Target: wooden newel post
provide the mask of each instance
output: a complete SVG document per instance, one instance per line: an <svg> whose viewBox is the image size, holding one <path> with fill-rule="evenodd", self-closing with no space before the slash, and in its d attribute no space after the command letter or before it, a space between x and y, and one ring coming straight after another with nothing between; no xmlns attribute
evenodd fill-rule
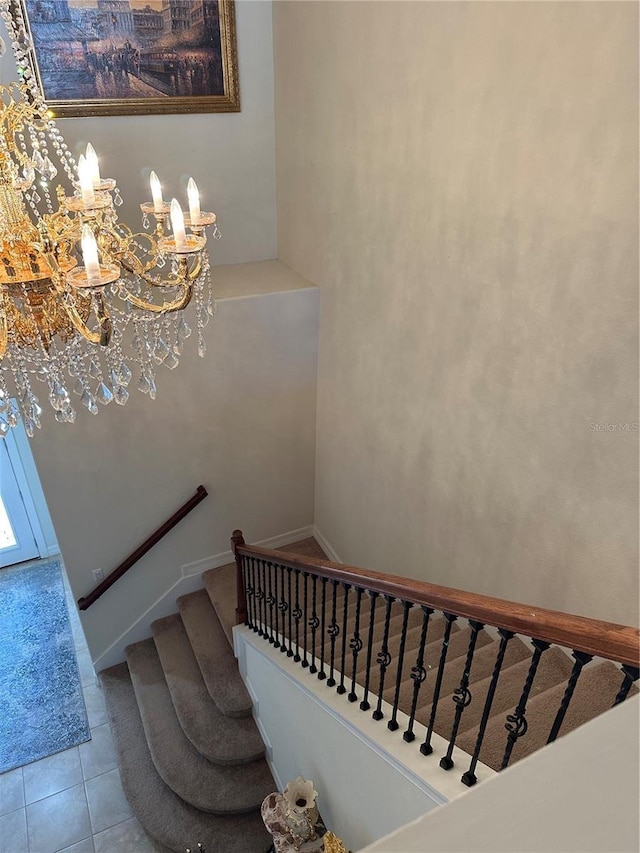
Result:
<svg viewBox="0 0 640 853"><path fill-rule="evenodd" d="M242 557L237 552L238 546L244 545L245 541L241 530L234 530L231 539L232 550L235 557L236 565L237 596L236 619L236 624L244 624L247 620L247 612L246 597L242 564Z"/></svg>

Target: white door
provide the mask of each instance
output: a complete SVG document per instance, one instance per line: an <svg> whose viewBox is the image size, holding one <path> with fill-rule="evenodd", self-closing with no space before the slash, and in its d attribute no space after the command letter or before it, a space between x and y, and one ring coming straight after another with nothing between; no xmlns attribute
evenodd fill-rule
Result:
<svg viewBox="0 0 640 853"><path fill-rule="evenodd" d="M36 558L40 556L39 549L29 519L22 494L19 487L7 444L8 436L0 441L0 568L27 560Z"/></svg>

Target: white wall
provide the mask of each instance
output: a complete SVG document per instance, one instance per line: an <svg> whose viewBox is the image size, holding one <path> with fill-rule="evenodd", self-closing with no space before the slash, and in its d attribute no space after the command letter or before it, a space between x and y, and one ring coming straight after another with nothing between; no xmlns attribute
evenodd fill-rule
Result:
<svg viewBox="0 0 640 853"><path fill-rule="evenodd" d="M344 561L485 593L630 624L638 620L638 432L594 430L591 425L638 422L638 4L626 3L325 2L274 3L279 258L321 288L316 501L316 524Z"/></svg>
<svg viewBox="0 0 640 853"><path fill-rule="evenodd" d="M193 114L60 119L59 125L67 143L77 157L91 141L99 155L103 175L116 178L125 202L118 210L119 217L133 228L141 230L140 202L150 200L148 175L154 169L162 180L165 197L176 195L186 204L186 181L193 174L201 192L203 209L216 211L224 239L215 245L211 261L218 264L230 264L276 257L275 180L273 94L272 14L270 0L236 0L236 10L241 112L221 114ZM10 48L0 62L0 82L17 78Z"/></svg>
<svg viewBox="0 0 640 853"><path fill-rule="evenodd" d="M174 371L161 370L157 376L158 394L155 402L133 390L124 410L112 403L93 417L81 407L75 425L58 424L50 417L32 441L32 448L75 598L85 595L94 587L92 570L100 567L109 572L191 496L201 482L210 495L81 618L94 661L181 576L181 566L227 551L232 530L241 526L251 542L312 524L313 506L318 291L310 288L287 293L221 300L215 318L206 331L208 350L204 360L197 357L193 335L187 342L180 366Z"/></svg>
<svg viewBox="0 0 640 853"><path fill-rule="evenodd" d="M636 853L640 844L638 805L640 795L639 726L640 698L633 697L611 711L591 721L475 789L474 793L420 819L365 849L360 853L468 853L558 853Z"/></svg>

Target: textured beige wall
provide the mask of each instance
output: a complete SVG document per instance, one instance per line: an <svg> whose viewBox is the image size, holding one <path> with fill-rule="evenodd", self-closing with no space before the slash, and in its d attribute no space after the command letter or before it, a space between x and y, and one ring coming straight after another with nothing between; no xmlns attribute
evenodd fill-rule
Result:
<svg viewBox="0 0 640 853"><path fill-rule="evenodd" d="M638 7L636 3L277 2L274 7L279 255L283 261L322 287L317 436L316 524L345 561L616 621L635 623L638 617L638 432L592 428L592 424L637 423L638 121Z"/></svg>
<svg viewBox="0 0 640 853"><path fill-rule="evenodd" d="M108 574L188 498L202 482L209 496L82 616L85 633L94 661L181 577L181 567L228 551L231 530L242 526L248 541L258 541L312 524L313 514L318 295L315 287L294 292L221 300L214 320L205 331L208 349L205 359L198 358L194 333L187 342L177 370L157 369L158 396L154 402L134 389L124 410L112 403L94 418L80 406L74 426L48 422L32 441L33 452L75 598L85 595L95 586L91 571L101 567ZM189 323L196 328L191 306Z"/></svg>

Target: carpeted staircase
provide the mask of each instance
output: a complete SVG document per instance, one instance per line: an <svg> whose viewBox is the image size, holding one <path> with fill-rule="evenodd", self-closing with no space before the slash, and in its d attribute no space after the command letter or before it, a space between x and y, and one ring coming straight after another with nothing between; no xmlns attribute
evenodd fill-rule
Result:
<svg viewBox="0 0 640 853"><path fill-rule="evenodd" d="M120 766L123 787L132 809L147 831L170 850L180 853L201 843L207 851L226 853L263 853L271 844L259 814L260 803L275 786L264 757L264 746L251 715L251 701L240 676L230 643L235 604L235 565L204 573L204 589L178 599L178 613L152 623L152 637L126 648L126 662L100 673ZM527 705L528 732L515 743L511 764L544 746L572 669L572 660L564 651L553 647L543 654ZM531 661L532 645L516 637L508 645L479 760L498 770L506 742L505 718L517 705ZM619 668L606 661L595 661L585 666L560 733L564 734L612 706L622 678ZM498 649L498 638L483 629L478 635L470 676L471 703L462 714L456 744L472 755ZM462 620L453 624L433 731L449 739L455 711L454 693L462 677L471 632ZM427 726L431 715L435 676L443 645L444 619L432 618L423 663L429 674L421 688L416 720ZM414 692L413 668L420 641L422 612L416 607L408 613L408 631L399 694L399 709L409 714ZM393 604L388 645L391 657L381 697L393 704L403 617L401 605ZM371 709L376 707L381 671L374 661L382 640L383 619L374 621L374 652L369 684ZM325 557L313 539L281 549L304 555ZM356 693L362 699L367 655L358 657ZM368 635L368 606L363 604L359 622L359 634L365 641ZM354 631L355 601L348 603L347 637ZM352 660L347 654L344 683L351 689ZM338 593L337 612L342 626L343 592ZM329 643L325 644L325 672L329 673ZM307 628L307 649L311 651L312 635Z"/></svg>
<svg viewBox="0 0 640 853"><path fill-rule="evenodd" d="M271 843L258 812L262 801L276 787L264 757L264 746L251 715L251 701L240 676L229 644L205 589L178 599L178 613L152 623L152 637L126 648L126 662L101 672L100 676L117 752L124 792L135 814L148 832L170 850L180 853L201 843L206 850L228 853L264 853Z"/></svg>
<svg viewBox="0 0 640 853"><path fill-rule="evenodd" d="M509 766L545 746L575 662L566 651L553 646L543 653L526 706L527 730L516 742L510 759ZM515 636L508 644L480 753L479 760L496 771L500 769L507 739L506 718L517 706L526 680L533 652L532 643ZM612 707L623 678L620 667L609 661L595 659L583 669L560 731L564 735ZM469 672L471 700L461 716L455 744L470 755L474 752L481 718L499 648L499 637L488 628L478 632L471 668ZM452 626L433 730L448 741L451 734L457 705L454 691L460 686L472 630L462 618ZM421 687L415 720L427 727L432 713L435 681L442 649L445 619L436 615L430 621L424 655L424 666L428 674ZM410 714L415 682L410 672L415 665L420 642L422 611L416 606L409 611L404 659L401 676L398 706L403 713ZM403 617L402 605L393 603L388 643L391 662L386 672L382 698L392 706L395 696ZM380 669L374 661L382 643L384 620L379 612L374 621L374 651L370 679L370 704L375 709L380 685ZM366 655L364 651L359 656L356 669L358 702L362 699L366 670ZM369 605L363 600L359 623L359 635L366 643L369 627ZM355 622L355 601L348 602L347 637L353 636ZM350 689L353 659L347 652L345 685ZM342 629L343 595L340 591L337 597L337 619ZM311 633L307 631L307 648L311 649ZM632 686L629 695L638 693L637 685Z"/></svg>

